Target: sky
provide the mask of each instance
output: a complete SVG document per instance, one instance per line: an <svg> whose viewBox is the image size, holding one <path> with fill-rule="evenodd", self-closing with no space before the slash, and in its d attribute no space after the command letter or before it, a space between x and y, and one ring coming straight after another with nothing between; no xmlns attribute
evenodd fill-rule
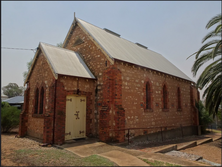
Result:
<svg viewBox="0 0 222 167"><path fill-rule="evenodd" d="M64 41L70 27L73 21L75 12L76 17L86 21L101 28L107 28L121 35L121 37L135 43L137 42L162 55L182 71L196 83L199 75L203 69L202 67L195 78L193 75L191 69L195 59L194 57L187 59L190 55L197 51L202 45L202 39L209 31L205 27L209 20L221 12L221 1L128 1L13 1L1 1L1 87L8 85L10 83L16 83L20 86L24 85L23 73L28 70L27 64L34 56L35 52L30 50L3 49L2 47L14 48L33 49L38 47L39 42L42 42L54 45Z"/></svg>

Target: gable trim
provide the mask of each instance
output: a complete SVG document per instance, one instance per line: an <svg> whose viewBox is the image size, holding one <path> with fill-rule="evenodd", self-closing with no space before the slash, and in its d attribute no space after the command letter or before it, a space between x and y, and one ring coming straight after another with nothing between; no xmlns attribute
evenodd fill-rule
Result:
<svg viewBox="0 0 222 167"><path fill-rule="evenodd" d="M76 23L76 19L74 17L74 20L71 25L69 30L63 43L62 48L65 48L69 39L69 38L71 35L71 30L72 32L74 28Z"/></svg>
<svg viewBox="0 0 222 167"><path fill-rule="evenodd" d="M81 29L81 31L82 29L84 33L85 31L85 33L90 39L102 52L110 62L113 66L114 62L114 60L108 53L100 44L97 40L93 38L93 36L84 28L85 27L81 25L76 18L75 16L74 19L74 20L69 30L63 43L63 46L61 47L65 48L69 40L69 38L71 35L71 34L77 24Z"/></svg>
<svg viewBox="0 0 222 167"><path fill-rule="evenodd" d="M32 62L30 69L29 69L28 73L24 82L24 87L25 85L28 81L29 77L31 73L35 63L38 55L40 51L39 52L39 47L38 47Z"/></svg>

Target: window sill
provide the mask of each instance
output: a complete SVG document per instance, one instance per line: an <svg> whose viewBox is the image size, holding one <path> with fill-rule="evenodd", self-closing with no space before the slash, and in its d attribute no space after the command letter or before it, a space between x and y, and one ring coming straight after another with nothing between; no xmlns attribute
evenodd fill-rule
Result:
<svg viewBox="0 0 222 167"><path fill-rule="evenodd" d="M169 109L162 109L163 112L169 112Z"/></svg>
<svg viewBox="0 0 222 167"><path fill-rule="evenodd" d="M153 110L151 109L144 109L144 112L153 112Z"/></svg>
<svg viewBox="0 0 222 167"><path fill-rule="evenodd" d="M32 117L37 118L44 118L44 114L32 114Z"/></svg>

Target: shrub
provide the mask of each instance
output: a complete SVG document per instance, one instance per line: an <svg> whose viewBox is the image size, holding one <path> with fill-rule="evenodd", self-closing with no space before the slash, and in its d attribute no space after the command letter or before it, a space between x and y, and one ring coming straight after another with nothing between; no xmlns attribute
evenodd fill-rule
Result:
<svg viewBox="0 0 222 167"><path fill-rule="evenodd" d="M19 120L20 110L15 107L11 106L7 103L6 102L2 102L1 105L1 132L3 133L8 132L19 125Z"/></svg>
<svg viewBox="0 0 222 167"><path fill-rule="evenodd" d="M212 114L211 116L208 111L206 109L202 102L203 101L198 101L200 102L196 102L196 106L199 112L199 123L201 126L201 131L202 133L206 133L206 129L209 124L213 122Z"/></svg>

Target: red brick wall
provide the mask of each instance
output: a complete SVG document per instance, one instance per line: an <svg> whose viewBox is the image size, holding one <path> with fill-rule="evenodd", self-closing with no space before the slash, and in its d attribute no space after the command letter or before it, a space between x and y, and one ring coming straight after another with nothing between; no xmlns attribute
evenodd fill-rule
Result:
<svg viewBox="0 0 222 167"><path fill-rule="evenodd" d="M30 92L29 93L29 105L28 114L27 131L27 135L35 137L41 139L43 139L44 119L44 114L49 112L50 110L49 105L50 107L49 90L49 85L50 85L54 82L54 78L51 70L45 58L41 52L40 52L35 64L32 72L29 79ZM43 115L41 116L34 116L33 114L34 110L34 106L35 92L36 88L39 87L39 93L41 90L42 85L45 88L44 93L44 98L45 103L44 104Z"/></svg>
<svg viewBox="0 0 222 167"><path fill-rule="evenodd" d="M125 113L126 128L154 127L165 126L178 126L181 124L184 126L192 125L192 114L190 100L190 82L183 80L151 70L136 66L136 65L129 64L118 61L116 61L116 65L120 70L122 74L122 105L126 112ZM145 106L145 96L146 82L148 81L150 82L152 95L151 102L152 110L146 110ZM165 84L167 88L168 100L167 99L168 106L168 110L163 110L163 85ZM182 110L180 111L177 110L177 87L180 87L181 93L181 105ZM143 131L135 130L137 131L131 131L137 135L142 135Z"/></svg>
<svg viewBox="0 0 222 167"><path fill-rule="evenodd" d="M191 109L190 97L190 82L171 76L151 70L125 63L115 60L116 68L121 71L122 99L121 103L124 110L125 125L121 127L131 127L135 128L144 127L167 126L178 126L181 124L184 126L193 125L193 113ZM111 81L107 83L104 77L110 75L103 71L105 71L112 66L109 61L103 53L86 34L79 26L76 26L67 44L66 48L81 53L82 56L85 62L93 73L97 78L96 85L98 89L98 94L95 100L95 111L101 114L96 116L97 120L102 122L98 124L103 127L97 126L97 122L95 122L95 127L98 127L100 135L104 134L104 127L111 128L111 123L108 127L107 120L113 119L112 114L107 114L112 111L111 105L104 101L107 100L108 88L107 84L111 84ZM151 102L152 109L150 110L145 109L145 86L148 79L150 83L152 95ZM164 84L166 85L168 100L167 98L168 109L163 111L163 93L162 89ZM180 87L181 95L181 106L182 110L178 110L177 88ZM78 38L85 42L77 46L72 46ZM143 130L136 132L136 135L143 134ZM109 99L112 95L110 93ZM105 65L107 60L107 66ZM107 124L103 125L103 123Z"/></svg>
<svg viewBox="0 0 222 167"><path fill-rule="evenodd" d="M199 115L198 111L196 107L196 102L199 102L200 98L199 100L199 92L195 86L193 85L191 85L190 88L190 93L191 99L190 97L191 109L192 113L193 125L199 125Z"/></svg>
<svg viewBox="0 0 222 167"><path fill-rule="evenodd" d="M103 73L106 69L110 67L110 62L104 54L86 34L78 25L74 28L74 30L68 42L67 46L64 47L66 48L75 51L81 54L83 59L89 68L96 78L97 78L96 83L94 90L97 89L97 94L95 98L93 103L95 104L95 121L94 123L96 134L98 134L99 124L99 111L100 111L102 107L103 93ZM84 43L81 44L74 47L73 46L73 45L77 39L79 39L80 38Z"/></svg>
<svg viewBox="0 0 222 167"><path fill-rule="evenodd" d="M77 89L79 89L79 95L83 95L86 96L86 102L87 100L86 107L86 136L94 136L95 134L95 128L94 124L95 116L93 110L94 112L94 105L93 105L95 94L94 89L95 91L95 80L82 78L73 77L61 75L59 75L56 85L56 100L55 127L55 137L54 141L56 144L60 144L64 143L65 137L65 128L66 108L66 96L68 95L72 95L77 94Z"/></svg>
<svg viewBox="0 0 222 167"><path fill-rule="evenodd" d="M99 123L99 128L100 126L99 133L99 137L101 141L108 141L112 140L122 142L124 141L124 131L109 131L110 129L114 130L121 129L125 128L125 111L122 106L122 76L120 70L115 67L116 66L111 66L110 68L104 71L103 76L103 96L102 109L100 110Z"/></svg>
<svg viewBox="0 0 222 167"><path fill-rule="evenodd" d="M81 78L59 75L58 80L56 81L50 68L46 61L46 60L42 53L40 53L33 68L32 74L30 75L29 84L29 89L27 89L25 96L25 108L23 112L20 117L20 135L23 136L27 133L27 135L38 138L43 140L44 143L50 143L54 142L59 144L64 143L65 127L66 95L77 94L77 89L79 89L79 95L85 95L87 99L86 114L86 136L92 136L96 134L94 124L95 120L94 107L93 103L95 100L95 80L89 79ZM37 86L40 93L43 86L44 90L44 107L43 114L34 114L35 97L35 93ZM54 141L53 140L53 125L55 129L54 136ZM55 110L55 123L54 120L54 108ZM27 127L25 126L27 121ZM56 97L56 103L55 100L55 95Z"/></svg>
<svg viewBox="0 0 222 167"><path fill-rule="evenodd" d="M29 100L30 88L28 84L27 88L24 93L24 102L23 109L20 115L19 128L19 135L20 137L24 137L27 133L27 124L28 118L29 104Z"/></svg>

